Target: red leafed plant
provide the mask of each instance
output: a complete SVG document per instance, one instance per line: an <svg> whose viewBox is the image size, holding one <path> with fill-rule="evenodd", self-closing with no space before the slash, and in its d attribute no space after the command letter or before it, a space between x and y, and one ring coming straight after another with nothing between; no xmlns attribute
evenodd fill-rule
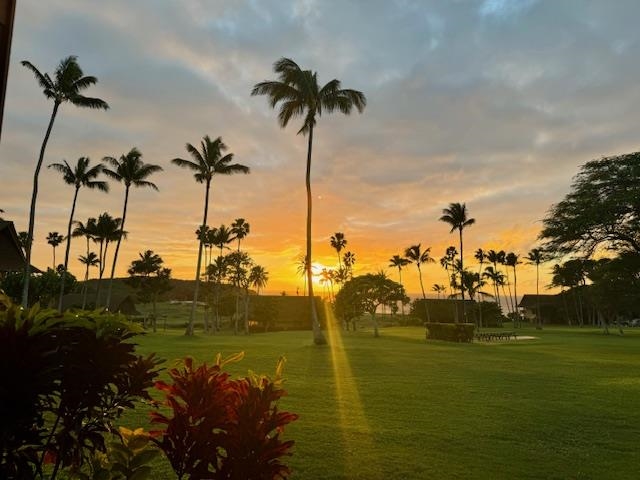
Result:
<svg viewBox="0 0 640 480"><path fill-rule="evenodd" d="M172 410L168 416L158 412L151 413L153 423L166 425L164 429L154 432L156 444L164 451L179 479L228 479L263 480L286 479L291 471L282 461L282 457L291 455L293 440L283 441L280 437L284 426L298 418L296 414L278 411L276 403L286 393L282 386L283 357L278 362L274 379L249 373L248 377L234 380L221 368L227 363L240 360L244 355L240 353L222 361L219 354L214 365L203 364L196 366L192 358L187 357L182 367L171 369L169 373L173 383L157 382L155 387L165 393L166 399L164 404Z"/></svg>

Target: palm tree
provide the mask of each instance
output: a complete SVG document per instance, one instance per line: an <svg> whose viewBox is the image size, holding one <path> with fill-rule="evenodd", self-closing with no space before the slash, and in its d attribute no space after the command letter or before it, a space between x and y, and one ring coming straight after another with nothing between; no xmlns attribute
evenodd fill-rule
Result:
<svg viewBox="0 0 640 480"><path fill-rule="evenodd" d="M142 155L140 151L134 147L126 154L121 155L119 159L112 157L104 157L104 161L110 164L113 169L104 168L104 173L111 178L119 182L124 183L125 189L125 193L122 220L120 227L121 233L124 231L130 188L131 186L144 188L148 187L157 191L158 189L156 185L146 179L152 174L164 170L160 165L147 164L142 161ZM106 307L110 305L113 282L122 235L119 235L117 242L112 265L106 303Z"/></svg>
<svg viewBox="0 0 640 480"><path fill-rule="evenodd" d="M418 270L420 283L425 309L427 321L430 323L430 316L425 293L422 277L421 264L434 263L434 259L430 255L430 246L423 251L421 251L421 244L411 246L406 249L404 255L410 262L415 263Z"/></svg>
<svg viewBox="0 0 640 480"><path fill-rule="evenodd" d="M194 171L194 177L197 183L205 183L205 201L202 225L207 225L210 186L214 175L229 175L239 173L249 174L250 169L246 166L232 162L233 158L233 153L222 155L228 149L220 137L213 141L206 135L201 142L201 151L188 142L185 148L194 160L188 160L180 158L173 158L172 163L180 167ZM200 280L201 261L203 245L203 241L200 237L196 275L196 283L194 291L194 297L189 322L185 334L192 336L195 317L195 312Z"/></svg>
<svg viewBox="0 0 640 480"><path fill-rule="evenodd" d="M53 270L57 269L56 268L56 260L55 251L56 247L60 245L64 241L64 237L56 231L54 232L49 232L46 238L48 244L53 247Z"/></svg>
<svg viewBox="0 0 640 480"><path fill-rule="evenodd" d="M38 179L46 148L58 110L61 104L68 102L78 107L108 110L108 104L101 99L83 96L79 93L98 82L94 76L84 76L82 70L78 64L76 56L70 56L63 59L59 64L52 77L46 73L42 73L32 64L28 60L20 63L33 73L46 98L53 100L54 104L47 129L41 146L38 160L34 174L27 241L24 282L22 296L22 305L25 309L28 304L28 298L32 244L34 229L36 204L38 189Z"/></svg>
<svg viewBox="0 0 640 480"><path fill-rule="evenodd" d="M300 255L300 256L297 263L297 273L304 279L304 283L303 294L306 295L307 291L306 285L307 279L307 272L308 266L307 268L308 263L305 256L304 255Z"/></svg>
<svg viewBox="0 0 640 480"><path fill-rule="evenodd" d="M347 241L343 233L337 232L331 236L330 241L330 246L336 250L339 262L339 268L342 269L342 264L340 254L341 250L347 245Z"/></svg>
<svg viewBox="0 0 640 480"><path fill-rule="evenodd" d="M479 261L479 266L478 275L479 279L484 279L482 270L483 269L483 265L486 259L486 253L479 247L474 254L474 258ZM482 328L482 304L484 300L478 294L479 323L479 327Z"/></svg>
<svg viewBox="0 0 640 480"><path fill-rule="evenodd" d="M256 265L251 268L249 275L249 280L251 285L256 288L257 295L261 294L260 293L260 289L265 287L268 281L268 273L263 266Z"/></svg>
<svg viewBox="0 0 640 480"><path fill-rule="evenodd" d="M536 267L536 329L542 329L542 322L540 310L539 287L539 268L540 264L546 260L545 255L542 249L538 248L534 248L528 253L527 258L530 264L534 264Z"/></svg>
<svg viewBox="0 0 640 480"><path fill-rule="evenodd" d="M250 224L246 222L244 218L238 218L231 224L231 228L230 232L238 242L238 246L237 250L240 251L240 244L241 240L245 238L250 232Z"/></svg>
<svg viewBox="0 0 640 480"><path fill-rule="evenodd" d="M514 318L514 322L520 323L520 316L518 311L517 288L517 281L516 266L521 263L519 260L519 256L512 252L505 255L505 265L513 267L514 281L514 300L513 304Z"/></svg>
<svg viewBox="0 0 640 480"><path fill-rule="evenodd" d="M389 267L397 268L399 273L399 282L401 286L403 285L401 272L403 267L411 263L409 259L402 257L398 255L395 255L389 259ZM401 312L404 316L404 303L401 302Z"/></svg>
<svg viewBox="0 0 640 480"><path fill-rule="evenodd" d="M355 253L351 252L352 251L348 251L344 254L343 259L343 261L345 268L347 271L349 278L353 278L353 267L356 262L356 258Z"/></svg>
<svg viewBox="0 0 640 480"><path fill-rule="evenodd" d="M326 340L321 331L314 300L311 265L312 264L311 227L312 219L311 164L314 127L318 118L324 113L328 114L337 110L344 114L349 115L355 107L361 113L366 105L366 98L362 92L349 89L342 89L340 81L335 78L320 88L317 78L317 73L310 70L303 70L293 61L287 58L282 58L274 63L274 72L279 75L277 80L260 82L254 86L251 95L267 95L272 109L279 105L278 121L282 129L286 127L292 118L305 117L302 127L298 130L298 134L308 135L308 142L306 166L307 215L306 224L306 258L309 259L307 266L307 282L309 294L309 306L311 314L314 340L314 344L325 344Z"/></svg>
<svg viewBox="0 0 640 480"><path fill-rule="evenodd" d="M64 182L75 187L72 205L68 225L64 265L64 269L61 276L58 306L58 310L62 312L62 304L66 274L68 267L70 248L72 233L71 229L74 222L74 214L79 191L82 186L91 189L96 189L107 193L109 189L107 182L95 180L100 174L103 168L102 163L89 168L90 159L87 157L80 157L77 161L76 165L72 168L64 159L62 163L53 163L47 167L52 168L62 174Z"/></svg>
<svg viewBox="0 0 640 480"><path fill-rule="evenodd" d="M122 236L126 237L126 232L121 230L122 218L114 218L106 212L99 216L95 224L95 230L92 237L96 243L99 243L99 253L100 263L99 276L96 291L95 306L98 307L101 282L106 264L107 254L109 243L116 241Z"/></svg>
<svg viewBox="0 0 640 480"><path fill-rule="evenodd" d="M434 284L432 287L432 290L437 293L437 298L440 299L440 295L446 291L446 287L443 285L438 284Z"/></svg>
<svg viewBox="0 0 640 480"><path fill-rule="evenodd" d="M457 230L459 231L460 255L460 271L464 273L463 252L463 230L467 227L472 225L475 223L475 219L467 217L466 203L450 203L448 208L443 209L442 213L443 213L439 220L449 224L451 227L450 234ZM465 286L463 281L460 282L460 287L462 303L462 312L463 322L466 317L464 297Z"/></svg>
<svg viewBox="0 0 640 480"><path fill-rule="evenodd" d="M98 256L95 252L90 252L85 256L79 256L78 259L82 264L86 266L83 288L82 289L83 298L82 305L82 309L85 309L86 304L86 300L88 288L89 270L91 266L98 266L100 263Z"/></svg>
<svg viewBox="0 0 640 480"><path fill-rule="evenodd" d="M207 249L208 247L211 254L212 246L212 240L213 232L208 225L202 225L195 231L196 237L198 240L203 242L205 264L208 265L211 260L207 261Z"/></svg>

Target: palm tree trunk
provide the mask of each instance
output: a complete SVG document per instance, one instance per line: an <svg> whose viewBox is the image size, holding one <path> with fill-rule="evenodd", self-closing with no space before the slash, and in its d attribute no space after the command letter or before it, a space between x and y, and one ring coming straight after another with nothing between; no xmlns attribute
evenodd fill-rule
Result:
<svg viewBox="0 0 640 480"><path fill-rule="evenodd" d="M518 323L518 327L521 327L521 323L520 314L518 309L517 294L517 278L516 267L517 266L513 265L514 277L514 310Z"/></svg>
<svg viewBox="0 0 640 480"><path fill-rule="evenodd" d="M52 245L53 255L53 265L52 267L55 272L56 268L56 259L55 254L56 244Z"/></svg>
<svg viewBox="0 0 640 480"><path fill-rule="evenodd" d="M108 244L104 247L104 253L103 250L103 246L105 242L103 238L100 241L100 247L99 256L100 260L99 267L99 276L97 282L96 288L96 292L94 304L94 308L98 308L98 302L102 278L104 269L104 265L106 260L106 248Z"/></svg>
<svg viewBox="0 0 640 480"><path fill-rule="evenodd" d="M83 292L82 309L84 310L86 305L86 301L88 290L89 267L89 263L87 263L85 275L84 280Z"/></svg>
<svg viewBox="0 0 640 480"><path fill-rule="evenodd" d="M321 329L314 299L312 279L312 247L311 243L312 211L311 176L311 164L313 136L313 125L310 125L305 179L307 198L306 240L307 278L309 297L309 305L312 324L314 345L323 345L327 343Z"/></svg>
<svg viewBox="0 0 640 480"><path fill-rule="evenodd" d="M401 267L399 267L399 282L402 287L402 282ZM403 317L404 315L404 304L401 300L401 313Z"/></svg>
<svg viewBox="0 0 640 480"><path fill-rule="evenodd" d="M200 272L202 260L202 255L203 243L202 238L199 238L199 248L195 282L194 297L190 314L190 318L185 333L188 336L192 336L194 332L194 327L195 315L200 279ZM210 184L210 180L207 179L205 193L205 205L202 226L207 224L209 198Z"/></svg>
<svg viewBox="0 0 640 480"><path fill-rule="evenodd" d="M463 239L462 228L459 228L460 250L460 258L461 264L460 262L461 271L460 275L461 277L460 286L462 302L462 320L464 324L466 321L465 300L464 295L464 282L463 280L464 276L463 253ZM456 323L458 323L458 320L456 316Z"/></svg>
<svg viewBox="0 0 640 480"><path fill-rule="evenodd" d="M125 224L128 201L129 193L129 188L128 184L125 189L125 198L124 202L122 219L120 231L116 245L112 266L110 277L106 302L105 306L109 308L111 300L113 282L117 261L119 250L123 235Z"/></svg>
<svg viewBox="0 0 640 480"><path fill-rule="evenodd" d="M26 260L24 272L24 277L21 307L28 308L28 302L29 283L31 270L31 254L33 243L36 204L38 189L38 179L48 141L60 103L55 100L53 109L45 136L42 143L38 161L34 174L32 195L30 209L29 223L27 239L26 254Z"/></svg>
<svg viewBox="0 0 640 480"><path fill-rule="evenodd" d="M423 284L422 275L420 267L418 265L420 283L425 309L427 321L427 323L431 323L429 310L428 308L426 296Z"/></svg>
<svg viewBox="0 0 640 480"><path fill-rule="evenodd" d="M540 310L539 287L539 263L536 263L536 303L537 317L536 328L538 329L542 329L542 322Z"/></svg>
<svg viewBox="0 0 640 480"><path fill-rule="evenodd" d="M59 296L58 307L58 311L62 314L62 304L64 292L64 286L68 265L69 255L70 251L71 231L75 209L80 186L76 186L70 215L68 224L67 237L66 247L65 252L64 269L62 273L60 283L61 283Z"/></svg>

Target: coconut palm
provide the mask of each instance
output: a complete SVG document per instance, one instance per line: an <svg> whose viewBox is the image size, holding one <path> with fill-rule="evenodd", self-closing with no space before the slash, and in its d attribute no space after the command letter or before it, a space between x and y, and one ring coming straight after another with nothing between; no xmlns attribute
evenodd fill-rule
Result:
<svg viewBox="0 0 640 480"><path fill-rule="evenodd" d="M402 257L399 255L395 255L389 259L389 267L396 268L398 269L399 277L399 283L401 286L403 285L402 280L402 268L411 263L409 259ZM404 316L404 303L401 303L401 312Z"/></svg>
<svg viewBox="0 0 640 480"><path fill-rule="evenodd" d="M244 218L238 218L231 224L231 228L230 232L238 242L237 251L240 251L240 246L241 240L245 238L250 232L250 224L246 222Z"/></svg>
<svg viewBox="0 0 640 480"><path fill-rule="evenodd" d="M459 233L460 255L460 271L464 273L463 248L463 230L475 223L475 219L467 217L466 203L450 203L449 206L442 211L443 214L439 220L449 224L451 227L450 233L453 233L457 229ZM465 312L465 305L464 298L465 286L463 280L460 283L460 288L462 304L462 315L463 319L466 317Z"/></svg>
<svg viewBox="0 0 640 480"><path fill-rule="evenodd" d="M49 232L46 238L48 244L52 246L53 250L53 265L52 267L55 271L56 267L56 257L55 253L56 247L60 245L64 241L64 237L56 231L54 232Z"/></svg>
<svg viewBox="0 0 640 480"><path fill-rule="evenodd" d="M530 264L536 265L536 329L542 329L542 322L540 310L539 287L539 268L540 264L546 260L545 255L542 249L538 248L534 248L528 253L527 258Z"/></svg>
<svg viewBox="0 0 640 480"><path fill-rule="evenodd" d="M306 285L307 279L307 267L308 263L305 256L304 255L300 255L297 262L297 273L303 278L304 284L303 290L303 294L306 295L307 291Z"/></svg>
<svg viewBox="0 0 640 480"><path fill-rule="evenodd" d="M87 225L80 221L74 221L75 227L72 232L72 237L85 237L86 241L86 256L88 256L90 251L90 240L93 240L96 232L96 225L97 219L91 216L87 221Z"/></svg>
<svg viewBox="0 0 640 480"><path fill-rule="evenodd" d="M233 158L233 153L223 154L228 148L219 137L212 141L208 135L202 139L200 151L190 143L186 143L186 149L193 159L173 158L172 163L180 167L194 171L194 177L197 183L205 183L205 196L203 220L201 225L206 225L207 221L211 181L215 175L229 175L239 173L249 174L250 169L246 166L232 162ZM203 241L200 237L196 275L196 281L192 306L189 322L186 331L185 335L193 335L193 329L195 317L195 312L199 289Z"/></svg>
<svg viewBox="0 0 640 480"><path fill-rule="evenodd" d="M505 255L505 265L513 268L514 282L513 281L514 289L514 300L513 305L514 319L514 323L519 323L520 315L519 315L517 303L518 303L517 296L517 279L516 266L521 263L517 254L511 252Z"/></svg>
<svg viewBox="0 0 640 480"><path fill-rule="evenodd" d="M277 80L260 82L254 86L251 95L264 95L268 96L271 107L275 108L279 104L278 122L282 128L286 127L292 118L303 117L304 121L297 134L308 135L308 142L306 166L307 217L306 222L306 256L309 260L307 266L307 282L309 294L309 306L311 314L314 340L314 344L325 344L326 341L321 331L314 300L311 265L312 261L311 231L312 217L311 164L314 128L319 117L324 113L328 114L337 110L344 114L349 115L355 107L361 113L366 105L366 98L362 92L349 89L342 89L340 81L335 78L320 88L317 78L317 73L310 70L303 70L293 61L287 58L282 58L274 63L274 72L279 75Z"/></svg>
<svg viewBox="0 0 640 480"><path fill-rule="evenodd" d="M82 292L83 297L82 304L82 309L85 309L88 286L89 272L90 267L99 266L100 262L98 255L94 252L90 252L85 256L79 256L78 260L86 267Z"/></svg>
<svg viewBox="0 0 640 480"><path fill-rule="evenodd" d="M446 287L443 285L438 284L434 284L432 287L432 290L437 293L437 298L440 299L440 295L446 291Z"/></svg>
<svg viewBox="0 0 640 480"><path fill-rule="evenodd" d="M78 196L80 188L85 187L89 189L96 189L104 192L108 192L109 188L107 183L96 179L101 173L103 168L102 164L95 165L90 167L90 159L87 157L80 157L77 161L75 166L69 165L65 159L62 163L53 163L47 167L52 168L62 174L65 183L74 186L74 193L67 231L64 267L61 278L58 306L58 310L62 312L62 301L64 293L64 287L66 274L68 267L71 240L72 236L72 226L74 222L74 215Z"/></svg>
<svg viewBox="0 0 640 480"><path fill-rule="evenodd" d="M343 262L349 278L353 278L353 267L356 262L356 258L355 253L351 252L352 251L347 251L343 256Z"/></svg>
<svg viewBox="0 0 640 480"><path fill-rule="evenodd" d="M421 249L421 244L416 245L413 245L407 248L404 253L406 259L415 264L418 270L420 283L426 314L427 322L430 322L430 316L423 283L421 265L430 263L434 263L434 259L430 255L430 246L423 251Z"/></svg>
<svg viewBox="0 0 640 480"><path fill-rule="evenodd" d="M25 270L22 298L22 305L25 309L28 304L28 298L32 244L34 229L36 204L38 189L38 179L46 148L59 107L64 103L68 102L78 107L108 110L108 104L101 99L83 96L79 93L98 82L94 76L84 76L83 72L77 62L77 56L70 56L63 59L57 67L52 77L47 73L41 73L38 68L28 61L24 61L20 63L33 73L46 98L53 100L54 104L47 129L41 146L38 160L34 174L32 195L31 200L27 240Z"/></svg>
<svg viewBox="0 0 640 480"><path fill-rule="evenodd" d="M340 254L341 250L347 245L347 241L343 233L337 232L330 237L330 246L336 250L339 262L339 268L342 269L342 264Z"/></svg>
<svg viewBox="0 0 640 480"><path fill-rule="evenodd" d="M159 165L147 164L142 161L142 154L138 149L134 147L126 154L121 155L119 159L112 157L104 157L104 161L108 163L113 168L104 168L104 173L111 178L124 184L125 188L125 192L121 227L121 232L124 231L129 195L131 186L143 188L151 188L157 191L158 187L153 183L146 179L153 174L164 169ZM110 304L113 282L122 235L120 235L117 241L110 276L106 305Z"/></svg>
<svg viewBox="0 0 640 480"><path fill-rule="evenodd" d="M504 284L504 275L498 270L492 266L489 266L484 269L483 277L491 280L494 287L495 299L497 304L500 305L500 300L499 287Z"/></svg>
<svg viewBox="0 0 640 480"><path fill-rule="evenodd" d="M108 247L111 242L118 241L123 235L126 239L127 232L121 230L122 218L114 218L106 212L99 216L95 224L95 230L93 236L94 242L99 244L99 255L100 261L99 276L97 284L96 293L95 306L98 306L99 297L101 286L101 281L105 270Z"/></svg>
<svg viewBox="0 0 640 480"><path fill-rule="evenodd" d="M256 292L259 296L261 289L265 287L269 279L268 274L264 267L258 265L254 265L251 269L249 276L249 280L251 285L256 288Z"/></svg>

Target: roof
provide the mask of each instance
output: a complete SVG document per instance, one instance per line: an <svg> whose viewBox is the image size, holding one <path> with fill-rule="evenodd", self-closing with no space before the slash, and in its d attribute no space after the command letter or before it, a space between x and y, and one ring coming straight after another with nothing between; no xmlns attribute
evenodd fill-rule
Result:
<svg viewBox="0 0 640 480"><path fill-rule="evenodd" d="M10 221L0 220L0 272L16 272L24 270L26 259L16 232L13 222Z"/></svg>
<svg viewBox="0 0 640 480"><path fill-rule="evenodd" d="M557 305L561 298L556 294L553 295L549 294L538 295L532 294L524 294L518 306L522 308L536 308L539 300L540 306L553 305L553 306Z"/></svg>

